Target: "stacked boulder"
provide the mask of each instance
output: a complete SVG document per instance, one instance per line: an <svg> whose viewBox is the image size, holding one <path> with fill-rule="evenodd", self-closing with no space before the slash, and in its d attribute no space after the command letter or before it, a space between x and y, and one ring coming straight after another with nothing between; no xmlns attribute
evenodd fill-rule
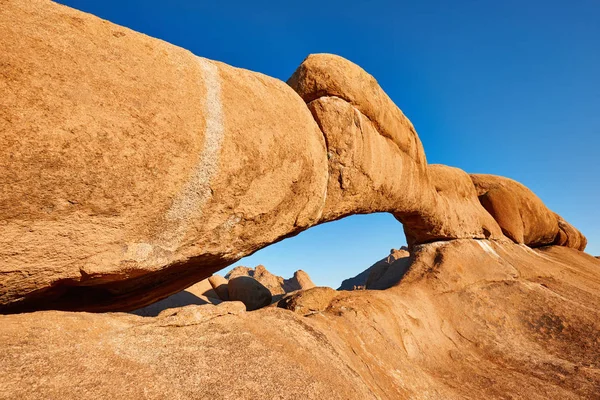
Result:
<svg viewBox="0 0 600 400"><path fill-rule="evenodd" d="M246 307L247 311L255 310L269 305L281 299L284 295L304 289L316 287L307 273L301 270L296 271L291 279L285 279L268 271L262 264L254 268L239 266L234 268L224 277L220 275L214 275L195 284L184 290L159 301L139 309L132 311L132 314L143 316L158 316L163 310L191 305L218 304L229 301L241 301Z"/></svg>
<svg viewBox="0 0 600 400"><path fill-rule="evenodd" d="M236 267L223 277L219 275L214 275L207 279L221 301L240 301L245 304L248 311L254 310L268 306L274 301L281 299L285 294L299 290L311 288L315 286L306 272L299 270L295 272L292 278L286 279L275 275L269 272L263 265L259 265L255 269L243 266Z"/></svg>

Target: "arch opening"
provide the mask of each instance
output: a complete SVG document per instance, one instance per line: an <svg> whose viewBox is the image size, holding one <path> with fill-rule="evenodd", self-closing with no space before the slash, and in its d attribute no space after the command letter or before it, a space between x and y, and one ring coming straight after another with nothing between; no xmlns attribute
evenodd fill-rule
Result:
<svg viewBox="0 0 600 400"><path fill-rule="evenodd" d="M343 280L361 273L375 262L389 254L391 249L399 249L407 244L402 225L391 213L374 213L372 214L357 214L312 227L295 236L266 247L240 260L231 266L242 265L250 267L263 264L273 274L285 277L290 276L298 269L305 270L316 285L338 288Z"/></svg>
<svg viewBox="0 0 600 400"><path fill-rule="evenodd" d="M384 289L398 282L402 278L397 268L393 272L388 268L397 258L406 257L404 265L408 267L408 256L403 226L392 214L383 212L368 214L356 214L314 226L297 234L267 246L217 272L227 280L239 276L251 276L270 289L274 303L287 293L302 288L306 283L299 284L297 279L308 279L311 285L342 290L367 289L367 280L371 277L369 289ZM139 315L154 316L166 309L194 304L216 304L215 300L221 300L211 285L206 283L208 278L182 291L133 312ZM394 263L395 267L399 267L401 263ZM297 278L299 274L304 278Z"/></svg>

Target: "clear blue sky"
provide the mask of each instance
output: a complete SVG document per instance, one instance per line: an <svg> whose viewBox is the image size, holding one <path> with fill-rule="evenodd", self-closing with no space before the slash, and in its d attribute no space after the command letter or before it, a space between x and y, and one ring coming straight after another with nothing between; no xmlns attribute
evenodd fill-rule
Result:
<svg viewBox="0 0 600 400"><path fill-rule="evenodd" d="M95 0L61 0L60 2L191 50L195 54L286 80L308 54L322 52L339 54L355 62L371 73L414 124L423 142L429 162L457 166L467 171L502 175L521 181L539 195L547 205L581 230L589 238L588 252L600 256L600 0L456 1L299 1ZM240 263L251 266L261 263L273 272L287 277L297 268L305 269L317 284L337 287L342 279L353 276L387 254L391 247L399 247L405 243L401 226L388 214L353 217L317 227L258 252Z"/></svg>

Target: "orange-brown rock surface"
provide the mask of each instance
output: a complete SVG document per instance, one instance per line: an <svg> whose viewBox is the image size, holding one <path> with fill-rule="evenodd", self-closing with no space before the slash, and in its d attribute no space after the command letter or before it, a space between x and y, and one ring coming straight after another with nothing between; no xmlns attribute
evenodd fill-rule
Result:
<svg viewBox="0 0 600 400"><path fill-rule="evenodd" d="M513 180L506 178L492 175L472 174L471 178L476 188L479 199L484 208L491 214L498 223L505 235L517 243L524 243L530 246L538 246L552 244L557 236L559 229L557 216L545 206L541 200L530 190L523 185Z"/></svg>
<svg viewBox="0 0 600 400"><path fill-rule="evenodd" d="M582 251L586 248L587 242L587 238L578 230L570 224L557 214L555 214L558 221L558 233L553 244L558 245L574 248Z"/></svg>
<svg viewBox="0 0 600 400"><path fill-rule="evenodd" d="M284 280L283 287L286 293L298 290L302 290L309 289L315 287L315 285L309 275L304 270L298 270L294 272L292 277Z"/></svg>
<svg viewBox="0 0 600 400"><path fill-rule="evenodd" d="M413 265L400 284L388 290L336 292L324 304L315 296L305 316L275 306L248 313L240 303L230 302L168 310L153 319L118 313L95 314L48 311L0 317L0 398L38 399L43 398L79 399L182 398L249 399L263 398L400 399L596 399L600 390L600 260L574 249L558 246L533 249L523 245L482 240L451 240L415 246Z"/></svg>
<svg viewBox="0 0 600 400"><path fill-rule="evenodd" d="M143 316L156 316L165 310L182 307L190 305L219 304L222 301L213 288L207 279L205 279L180 292L154 303L139 309L132 311L133 314Z"/></svg>
<svg viewBox="0 0 600 400"><path fill-rule="evenodd" d="M252 268L241 266L236 267L227 274L224 278L232 279L238 276L248 276L258 281L268 289L272 295L277 295L284 294L283 283L284 279L271 273L263 265L259 265L254 268Z"/></svg>
<svg viewBox="0 0 600 400"><path fill-rule="evenodd" d="M309 289L290 293L277 302L277 307L283 308L305 316L319 312L325 311L329 306L331 302L339 293L330 287L314 287Z"/></svg>
<svg viewBox="0 0 600 400"><path fill-rule="evenodd" d="M445 166L427 166L422 145L413 126L379 86L373 77L356 65L338 56L326 54L308 56L288 82L304 99L323 133L327 146L329 180L322 219L331 220L358 213L389 212L402 222L409 245L442 239L467 238L488 238L499 239L503 237L499 226L480 204L469 175L458 169Z"/></svg>
<svg viewBox="0 0 600 400"><path fill-rule="evenodd" d="M137 308L181 290L258 249L318 222L327 180L325 141L303 100L286 84L276 79L198 57L185 50L47 0L7 0L0 7L0 133L0 181L5 189L0 192L0 308L6 312L45 308L100 310Z"/></svg>
<svg viewBox="0 0 600 400"><path fill-rule="evenodd" d="M367 72L341 57L323 54L309 56L286 84L276 79L195 56L191 52L46 0L0 0L0 216L0 313L52 309L95 311L135 310L138 314L46 311L0 316L0 399L130 399L134 398L307 399L597 399L600 392L600 260L583 253L587 239L524 186L501 176L469 175L458 168L428 164L415 128ZM302 270L283 283L259 269L259 275L285 291L297 290L270 307L248 312L271 303L271 290L245 275L228 280L212 273L263 247L317 224L355 213L390 212L403 223L411 252L372 269L365 286L384 290L337 291L315 286ZM198 304L182 307L181 296L195 295ZM206 293L233 300L220 303Z"/></svg>
<svg viewBox="0 0 600 400"><path fill-rule="evenodd" d="M3 0L0 9L0 93L0 181L5 189L0 194L0 312L7 313L47 309L100 311L137 309L178 292L256 250L317 224L357 213L390 212L404 225L409 247L440 240L487 239L500 243L555 244L584 249L586 239L574 228L548 211L534 194L514 183L485 191L464 170L426 163L425 153L414 127L367 72L339 56L319 54L308 57L286 84L274 78L198 57L183 49L46 0ZM519 223L510 217L527 208Z"/></svg>

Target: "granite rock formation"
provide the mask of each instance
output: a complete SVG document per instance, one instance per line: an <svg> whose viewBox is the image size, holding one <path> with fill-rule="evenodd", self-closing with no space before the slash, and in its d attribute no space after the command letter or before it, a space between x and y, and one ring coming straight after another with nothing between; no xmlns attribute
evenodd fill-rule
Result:
<svg viewBox="0 0 600 400"><path fill-rule="evenodd" d="M0 192L0 311L13 312L47 308L96 311L136 309L180 291L262 247L318 223L327 179L324 139L304 102L288 85L276 79L195 56L188 51L47 0L7 0L0 5L0 92L0 181L5 189Z"/></svg>
<svg viewBox="0 0 600 400"><path fill-rule="evenodd" d="M191 52L46 0L0 0L0 183L0 313L0 333L0 399L126 399L137 398L296 399L462 399L466 398L595 399L600 391L600 260L583 253L587 240L577 229L547 208L529 189L507 178L469 174L457 168L428 164L415 128L369 74L344 58L325 54L308 56L286 84L276 79L195 56ZM388 290L337 291L318 287L292 292L270 307L246 313L250 300L261 306L272 296L268 289L246 290L259 282L244 275L228 280L212 274L261 248L319 224L356 213L391 212L404 226L411 255L374 267L366 284ZM128 311L159 301L186 288L203 296L211 290L219 296L244 300L147 311L143 315L35 310ZM299 273L282 288L310 286L308 277Z"/></svg>
<svg viewBox="0 0 600 400"><path fill-rule="evenodd" d="M273 296L282 295L294 291L311 288L315 286L307 273L301 270L296 271L292 277L288 279L275 275L270 272L262 265L259 265L254 268L255 269L243 266L238 266L232 269L229 273L225 275L225 279L232 279L239 276L248 276L253 278L269 289L269 290Z"/></svg>
<svg viewBox="0 0 600 400"><path fill-rule="evenodd" d="M404 257L409 256L408 247L403 246L399 249L391 249L388 256L380 260L354 277L344 280L337 290L349 290L366 289L366 284L372 271L374 270L384 268L398 259Z"/></svg>
<svg viewBox="0 0 600 400"><path fill-rule="evenodd" d="M595 399L600 391L600 261L582 252L558 245L534 249L509 242L461 239L414 246L414 263L400 284L384 291L332 291L330 301L309 291L295 301L297 313L273 306L247 313L239 302L194 306L165 311L158 316L145 318L121 313L100 314L47 311L16 315L0 315L0 398L38 399L43 398L79 399L184 398L246 399L267 398L294 399L483 399L527 398L532 400Z"/></svg>
<svg viewBox="0 0 600 400"><path fill-rule="evenodd" d="M325 54L309 55L286 84L276 79L198 57L183 49L46 0L3 0L0 9L1 76L0 119L0 180L8 190L0 191L0 312L8 313L47 309L99 311L137 309L182 290L256 250L318 224L358 213L390 212L403 224L410 247L441 240L487 239L501 243L515 242L533 246L550 243L584 250L585 238L573 227L547 210L532 192L504 178L484 178L496 186L488 189L478 178L456 168L426 164L425 152L414 127L367 72L341 57ZM523 228L510 217L529 205L537 204L522 216Z"/></svg>
<svg viewBox="0 0 600 400"><path fill-rule="evenodd" d="M559 238L559 222L562 218L548 209L534 193L523 185L513 180L499 176L476 174L472 174L471 178L476 188L480 202L499 224L504 234L516 243L529 245L527 246L534 247L553 244L558 240L562 246L570 241L576 242L567 246L583 250L587 244L580 239L581 235L576 229L569 226L563 221L560 230L562 234Z"/></svg>
<svg viewBox="0 0 600 400"><path fill-rule="evenodd" d="M331 302L339 293L330 287L314 287L309 289L293 292L285 296L277 302L277 307L283 308L294 312L301 315L307 316L316 313L325 311L329 306Z"/></svg>

